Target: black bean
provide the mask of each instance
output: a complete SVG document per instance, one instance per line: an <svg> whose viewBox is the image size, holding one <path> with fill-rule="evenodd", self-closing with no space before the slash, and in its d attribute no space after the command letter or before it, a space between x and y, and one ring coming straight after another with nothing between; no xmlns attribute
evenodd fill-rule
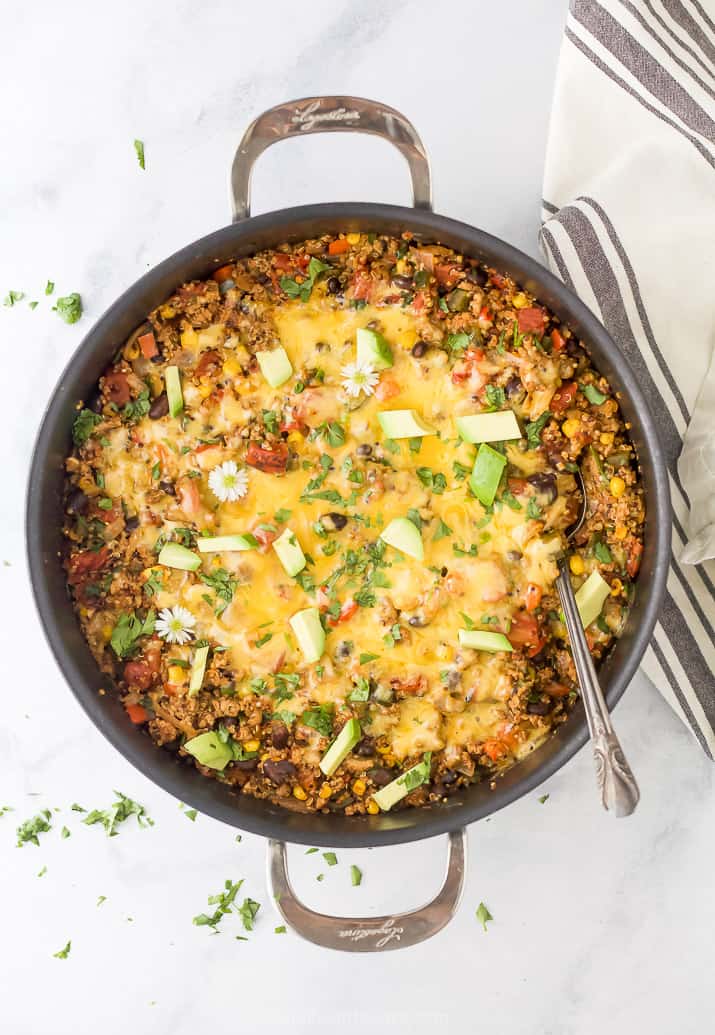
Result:
<svg viewBox="0 0 715 1035"><path fill-rule="evenodd" d="M445 797L455 792L458 788L456 784L458 778L458 774L452 770L446 770L438 775L433 787L434 792L440 797Z"/></svg>
<svg viewBox="0 0 715 1035"><path fill-rule="evenodd" d="M577 359L585 358L585 352L574 338L566 338L565 349L566 353L572 358Z"/></svg>
<svg viewBox="0 0 715 1035"><path fill-rule="evenodd" d="M477 266L469 270L466 275L466 279L472 283L482 287L486 286L487 280L487 272Z"/></svg>
<svg viewBox="0 0 715 1035"><path fill-rule="evenodd" d="M176 496L176 490L173 482L169 481L159 481L159 487L162 491L168 495L172 496Z"/></svg>
<svg viewBox="0 0 715 1035"><path fill-rule="evenodd" d="M372 452L372 446L368 443L362 443L357 447L356 451L356 455L365 458L370 456Z"/></svg>
<svg viewBox="0 0 715 1035"><path fill-rule="evenodd" d="M511 377L505 386L505 393L508 399L512 399L516 397L525 395L525 389L523 383L517 375Z"/></svg>
<svg viewBox="0 0 715 1035"><path fill-rule="evenodd" d="M289 738L289 731L286 725L275 721L272 726L271 737L272 746L277 749L282 749L287 746Z"/></svg>
<svg viewBox="0 0 715 1035"><path fill-rule="evenodd" d="M346 527L348 520L347 516L336 512L332 512L322 516L320 520L325 529L335 531L340 531Z"/></svg>
<svg viewBox="0 0 715 1035"><path fill-rule="evenodd" d="M272 761L268 760L263 763L263 772L274 784L279 785L286 782L297 774L297 770L294 764L288 760Z"/></svg>
<svg viewBox="0 0 715 1035"><path fill-rule="evenodd" d="M427 351L429 346L426 342L419 340L421 341L416 342L412 348L411 351L412 356L416 358L420 358L424 356Z"/></svg>
<svg viewBox="0 0 715 1035"><path fill-rule="evenodd" d="M103 409L103 401L101 396L99 393L95 393L90 400L88 408L96 413L101 414Z"/></svg>
<svg viewBox="0 0 715 1035"><path fill-rule="evenodd" d="M355 754L361 757L372 757L375 752L374 738L365 735L356 745L353 750Z"/></svg>
<svg viewBox="0 0 715 1035"><path fill-rule="evenodd" d="M149 417L154 420L159 419L168 414L169 408L168 398L166 393L161 393L152 403L149 410Z"/></svg>
<svg viewBox="0 0 715 1035"><path fill-rule="evenodd" d="M383 767L378 767L368 771L368 775L374 784L379 787L385 786L392 781L394 774L391 770Z"/></svg>
<svg viewBox="0 0 715 1035"><path fill-rule="evenodd" d="M528 714L543 716L548 715L553 708L554 702L550 700L546 701L541 701L529 702L528 701L526 710Z"/></svg>
<svg viewBox="0 0 715 1035"><path fill-rule="evenodd" d="M411 277L400 275L396 275L392 277L392 283L397 287L403 290L410 290L413 286L413 281Z"/></svg>
<svg viewBox="0 0 715 1035"><path fill-rule="evenodd" d="M408 625L414 628L424 628L427 624L423 616L417 615L412 615L408 620Z"/></svg>
<svg viewBox="0 0 715 1035"><path fill-rule="evenodd" d="M69 496L67 500L66 507L67 512L73 514L79 514L84 512L89 502L87 495L79 489L75 489Z"/></svg>
<svg viewBox="0 0 715 1035"><path fill-rule="evenodd" d="M258 757L236 761L233 764L236 769L244 771L251 771L256 769L258 765Z"/></svg>
<svg viewBox="0 0 715 1035"><path fill-rule="evenodd" d="M125 518L125 531L132 531L136 529L139 525L139 515L132 515Z"/></svg>
<svg viewBox="0 0 715 1035"><path fill-rule="evenodd" d="M328 279L327 284L327 288L329 293L334 295L339 293L341 289L341 286L339 278L335 276L333 276Z"/></svg>
<svg viewBox="0 0 715 1035"><path fill-rule="evenodd" d="M352 645L350 641L343 640L338 645L336 649L336 658L339 660L346 660L350 655L352 651Z"/></svg>
<svg viewBox="0 0 715 1035"><path fill-rule="evenodd" d="M540 493L548 496L550 502L556 499L557 493L557 486L555 474L546 472L547 473L537 473L527 477L527 481Z"/></svg>

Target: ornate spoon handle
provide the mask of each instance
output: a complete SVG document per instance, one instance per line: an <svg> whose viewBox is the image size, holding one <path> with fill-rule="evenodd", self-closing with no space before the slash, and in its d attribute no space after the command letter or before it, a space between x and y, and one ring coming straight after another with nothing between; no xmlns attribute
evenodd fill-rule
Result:
<svg viewBox="0 0 715 1035"><path fill-rule="evenodd" d="M597 779L604 808L615 813L618 817L630 815L636 808L641 794L613 728L608 710L587 643L568 572L566 559L559 560L559 573L556 582L572 650L593 747Z"/></svg>

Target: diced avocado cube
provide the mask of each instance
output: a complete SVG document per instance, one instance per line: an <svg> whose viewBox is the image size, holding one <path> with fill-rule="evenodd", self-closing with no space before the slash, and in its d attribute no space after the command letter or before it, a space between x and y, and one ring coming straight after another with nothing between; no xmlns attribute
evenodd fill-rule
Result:
<svg viewBox="0 0 715 1035"><path fill-rule="evenodd" d="M507 637L503 633L479 630L469 630L459 629L458 636L460 645L468 648L490 652L513 651L513 647Z"/></svg>
<svg viewBox="0 0 715 1035"><path fill-rule="evenodd" d="M332 776L360 739L362 735L360 724L357 719L351 718L344 726L324 755L319 764L321 771L328 777Z"/></svg>
<svg viewBox="0 0 715 1035"><path fill-rule="evenodd" d="M469 482L471 490L480 502L485 506L490 506L494 501L504 468L507 462L506 457L486 443L482 443L479 448Z"/></svg>
<svg viewBox="0 0 715 1035"><path fill-rule="evenodd" d="M165 544L162 548L158 556L158 563L167 567L188 571L196 571L201 565L201 558L191 550L178 543L171 542Z"/></svg>
<svg viewBox="0 0 715 1035"><path fill-rule="evenodd" d="M386 437L391 439L418 438L436 434L435 429L429 427L413 409L399 410L381 411L377 414L380 425Z"/></svg>
<svg viewBox="0 0 715 1035"><path fill-rule="evenodd" d="M184 410L184 402L179 368L175 366L168 366L165 371L165 384L170 416L176 417Z"/></svg>
<svg viewBox="0 0 715 1035"><path fill-rule="evenodd" d="M198 537L197 542L197 547L200 553L243 551L251 550L257 548L258 542L254 536L249 533L245 534L232 534L223 536L211 537Z"/></svg>
<svg viewBox="0 0 715 1035"><path fill-rule="evenodd" d="M193 696L198 693L202 686L208 657L210 647L207 644L196 649L194 656L190 673L189 692L189 696Z"/></svg>
<svg viewBox="0 0 715 1035"><path fill-rule="evenodd" d="M221 771L233 758L233 753L230 745L220 740L218 734L212 730L201 734L185 742L184 749L196 759L202 766Z"/></svg>
<svg viewBox="0 0 715 1035"><path fill-rule="evenodd" d="M299 611L290 618L290 623L305 661L310 664L319 660L323 653L325 645L325 633L322 626L318 609L311 607Z"/></svg>
<svg viewBox="0 0 715 1035"><path fill-rule="evenodd" d="M294 532L287 527L283 532L273 543L273 548L287 574L292 577L298 574L306 565L306 558Z"/></svg>
<svg viewBox="0 0 715 1035"><path fill-rule="evenodd" d="M600 614L604 603L610 593L610 586L598 572L594 570L575 594L576 602L584 629L588 627Z"/></svg>
<svg viewBox="0 0 715 1035"><path fill-rule="evenodd" d="M357 351L356 355L358 363L368 363L376 370L388 369L393 366L394 361L391 347L382 335L375 331L368 328L359 328L356 335Z"/></svg>
<svg viewBox="0 0 715 1035"><path fill-rule="evenodd" d="M261 371L265 379L271 387L277 388L284 383L291 377L293 370L289 357L283 347L279 347L274 350L257 352L256 357Z"/></svg>
<svg viewBox="0 0 715 1035"><path fill-rule="evenodd" d="M401 517L391 520L380 534L380 538L389 545L420 561L424 560L424 548L421 533L410 519L405 517Z"/></svg>
<svg viewBox="0 0 715 1035"><path fill-rule="evenodd" d="M475 444L489 442L513 440L521 438L522 434L516 417L512 410L502 410L504 411L465 415L456 418L456 425L459 435L464 441Z"/></svg>

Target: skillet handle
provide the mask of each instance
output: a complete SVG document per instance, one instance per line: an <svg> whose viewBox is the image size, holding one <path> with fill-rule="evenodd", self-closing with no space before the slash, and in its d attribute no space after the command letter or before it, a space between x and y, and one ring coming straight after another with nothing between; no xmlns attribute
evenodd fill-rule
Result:
<svg viewBox="0 0 715 1035"><path fill-rule="evenodd" d="M391 142L407 160L412 180L414 208L431 211L431 183L428 157L418 134L408 119L392 107L368 99L345 96L319 96L296 100L273 107L256 118L246 130L234 158L231 174L231 191L234 223L250 216L250 184L253 167L259 156L272 144L291 137L324 132L360 132L378 136Z"/></svg>
<svg viewBox="0 0 715 1035"><path fill-rule="evenodd" d="M283 918L298 935L316 945L342 951L367 953L392 950L416 945L438 933L452 918L459 904L463 888L466 860L467 835L465 828L448 834L448 857L444 882L436 897L418 909L398 914L367 918L337 917L310 910L298 900L291 885L287 870L286 847L285 842L270 840L268 847L268 885L278 910Z"/></svg>

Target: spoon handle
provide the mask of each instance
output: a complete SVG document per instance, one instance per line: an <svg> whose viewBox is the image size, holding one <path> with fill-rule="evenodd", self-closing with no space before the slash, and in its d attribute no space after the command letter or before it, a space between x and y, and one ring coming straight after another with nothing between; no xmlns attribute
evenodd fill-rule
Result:
<svg viewBox="0 0 715 1035"><path fill-rule="evenodd" d="M636 808L641 794L613 728L609 712L599 683L578 610L568 571L566 558L559 560L559 573L556 584L571 645L593 747L597 779L604 808L615 813L618 817L630 815Z"/></svg>

